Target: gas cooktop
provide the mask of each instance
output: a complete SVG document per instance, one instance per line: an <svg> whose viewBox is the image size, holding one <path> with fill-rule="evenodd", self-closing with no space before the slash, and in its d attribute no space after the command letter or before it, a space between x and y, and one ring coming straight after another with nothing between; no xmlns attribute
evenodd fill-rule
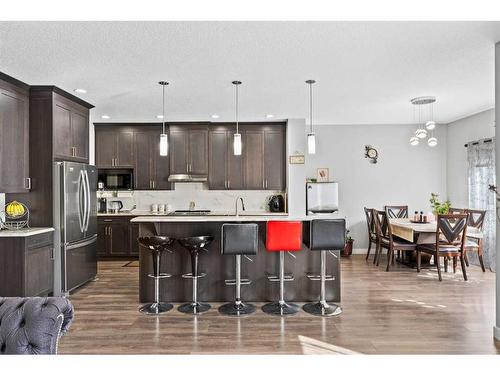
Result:
<svg viewBox="0 0 500 375"><path fill-rule="evenodd" d="M171 216L202 216L207 215L212 211L208 210L176 210L174 211L169 213L168 215Z"/></svg>

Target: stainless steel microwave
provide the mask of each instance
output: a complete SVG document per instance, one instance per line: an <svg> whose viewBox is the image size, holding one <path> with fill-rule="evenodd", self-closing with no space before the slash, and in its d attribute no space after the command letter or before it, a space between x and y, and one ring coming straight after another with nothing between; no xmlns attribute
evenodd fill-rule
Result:
<svg viewBox="0 0 500 375"><path fill-rule="evenodd" d="M103 188L106 190L133 190L133 169L98 169L98 183L102 183Z"/></svg>

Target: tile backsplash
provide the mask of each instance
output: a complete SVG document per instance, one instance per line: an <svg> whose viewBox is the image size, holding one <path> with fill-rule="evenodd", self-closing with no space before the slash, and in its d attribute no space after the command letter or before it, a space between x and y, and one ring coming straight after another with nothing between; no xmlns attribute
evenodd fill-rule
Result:
<svg viewBox="0 0 500 375"><path fill-rule="evenodd" d="M207 190L203 183L183 183L175 185L175 190L167 191L142 191L120 192L115 195L111 192L98 193L98 197L101 196L122 201L125 208L131 208L134 204L138 210L149 210L152 204L170 204L173 210L178 210L189 209L189 202L195 202L195 209L206 209L214 211L233 211L235 208L235 202L236 198L241 196L244 200L245 206L247 211L267 211L267 200L271 196L282 192L276 191L223 190Z"/></svg>

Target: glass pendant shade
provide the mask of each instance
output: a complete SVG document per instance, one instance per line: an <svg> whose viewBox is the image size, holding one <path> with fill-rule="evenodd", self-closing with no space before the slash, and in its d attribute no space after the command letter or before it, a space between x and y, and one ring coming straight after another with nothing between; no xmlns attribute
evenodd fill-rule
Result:
<svg viewBox="0 0 500 375"><path fill-rule="evenodd" d="M313 133L309 133L307 136L307 142L308 154L315 154L316 152L316 147L315 134Z"/></svg>
<svg viewBox="0 0 500 375"><path fill-rule="evenodd" d="M427 136L427 131L424 129L417 129L415 133L416 137L420 138L421 139L426 138Z"/></svg>
<svg viewBox="0 0 500 375"><path fill-rule="evenodd" d="M431 120L432 121L427 121L427 123L425 125L426 129L429 130L434 130L436 126L436 123L435 122Z"/></svg>
<svg viewBox="0 0 500 375"><path fill-rule="evenodd" d="M242 145L241 134L239 133L235 133L234 136L233 145L234 155L241 155L242 153Z"/></svg>
<svg viewBox="0 0 500 375"><path fill-rule="evenodd" d="M438 142L437 138L433 137L430 137L427 142L428 142L428 146L433 147L437 146Z"/></svg>
<svg viewBox="0 0 500 375"><path fill-rule="evenodd" d="M415 146L417 146L419 143L419 138L418 138L415 136L414 136L410 138L410 145Z"/></svg>
<svg viewBox="0 0 500 375"><path fill-rule="evenodd" d="M160 137L160 156L167 156L168 154L168 135L166 134L161 134Z"/></svg>

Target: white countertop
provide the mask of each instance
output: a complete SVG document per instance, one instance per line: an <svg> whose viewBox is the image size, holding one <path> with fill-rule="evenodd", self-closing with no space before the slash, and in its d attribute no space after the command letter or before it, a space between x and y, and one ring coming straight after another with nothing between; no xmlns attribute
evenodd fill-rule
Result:
<svg viewBox="0 0 500 375"><path fill-rule="evenodd" d="M146 210L133 210L129 211L114 213L98 213L97 216L140 216L163 217L167 216L170 217L174 217L165 212L163 213L154 213L150 211ZM244 211L244 213L241 213L240 216L263 216L284 217L288 216L288 213L278 212L279 213L274 213L262 211ZM235 216L235 211L212 211L207 215L200 215L200 217L222 217ZM174 216L177 218L180 216Z"/></svg>
<svg viewBox="0 0 500 375"><path fill-rule="evenodd" d="M254 215L248 214L236 216L232 215L219 216L215 215L195 216L139 216L132 219L131 222L136 223L148 223L171 222L263 222L272 220L293 221L310 221L316 219L333 219L344 218L340 215L336 214L309 216L304 215L302 216L292 216L285 214L278 215L268 213L264 214L260 214Z"/></svg>
<svg viewBox="0 0 500 375"><path fill-rule="evenodd" d="M7 229L0 230L0 238L5 237L27 237L31 236L50 232L54 231L54 228L53 228L34 227L36 228L25 228L17 230L5 230Z"/></svg>

